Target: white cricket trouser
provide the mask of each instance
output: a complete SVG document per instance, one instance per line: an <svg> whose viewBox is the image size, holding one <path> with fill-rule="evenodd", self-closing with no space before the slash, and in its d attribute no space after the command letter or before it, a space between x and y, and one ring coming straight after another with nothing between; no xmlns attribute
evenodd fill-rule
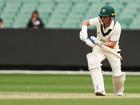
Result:
<svg viewBox="0 0 140 105"><path fill-rule="evenodd" d="M101 49L97 46L93 48L95 49L91 52L92 53L87 54L88 67L91 74L91 76L95 92L101 92L105 93L104 82L103 76L101 68L101 62L107 58L109 62L112 69L113 75L114 76L118 76L122 75L121 66L121 64L120 59L112 54L108 53L106 53Z"/></svg>

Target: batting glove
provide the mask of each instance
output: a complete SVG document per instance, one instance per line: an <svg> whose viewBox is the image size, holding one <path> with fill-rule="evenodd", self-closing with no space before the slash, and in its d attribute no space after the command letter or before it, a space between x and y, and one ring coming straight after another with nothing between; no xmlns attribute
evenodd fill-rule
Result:
<svg viewBox="0 0 140 105"><path fill-rule="evenodd" d="M92 41L90 40L92 39L88 38L85 40L86 45L88 45L90 47L94 47L95 45L96 44Z"/></svg>
<svg viewBox="0 0 140 105"><path fill-rule="evenodd" d="M89 39L95 44L99 43L98 42L97 38L93 36L92 35Z"/></svg>

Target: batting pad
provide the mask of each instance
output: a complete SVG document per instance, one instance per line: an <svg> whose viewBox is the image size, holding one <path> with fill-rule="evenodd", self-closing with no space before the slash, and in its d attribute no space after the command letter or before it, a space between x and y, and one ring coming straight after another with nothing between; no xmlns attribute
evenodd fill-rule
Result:
<svg viewBox="0 0 140 105"><path fill-rule="evenodd" d="M123 93L124 89L125 77L125 73L121 74L123 75L117 76L113 76L112 78L114 89L115 92L118 93Z"/></svg>

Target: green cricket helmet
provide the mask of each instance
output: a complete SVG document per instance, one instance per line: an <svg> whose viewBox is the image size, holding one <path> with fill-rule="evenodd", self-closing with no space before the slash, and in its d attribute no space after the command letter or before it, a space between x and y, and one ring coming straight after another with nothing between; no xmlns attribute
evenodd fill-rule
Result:
<svg viewBox="0 0 140 105"><path fill-rule="evenodd" d="M114 17L115 19L115 12L114 8L108 5L107 5L103 7L102 7L99 15L100 17L105 16Z"/></svg>

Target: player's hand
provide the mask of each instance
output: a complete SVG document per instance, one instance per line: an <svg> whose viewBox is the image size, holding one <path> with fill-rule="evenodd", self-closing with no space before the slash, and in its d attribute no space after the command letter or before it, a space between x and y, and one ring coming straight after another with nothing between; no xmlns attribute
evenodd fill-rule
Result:
<svg viewBox="0 0 140 105"><path fill-rule="evenodd" d="M87 38L85 41L86 45L88 45L90 47L94 47L95 45L96 44L92 42L90 38Z"/></svg>
<svg viewBox="0 0 140 105"><path fill-rule="evenodd" d="M89 39L95 44L99 43L98 42L97 38L95 36L91 36Z"/></svg>
<svg viewBox="0 0 140 105"><path fill-rule="evenodd" d="M80 40L85 41L87 39L88 35L87 30L87 26L84 25L84 27L83 25L79 35L80 36Z"/></svg>

